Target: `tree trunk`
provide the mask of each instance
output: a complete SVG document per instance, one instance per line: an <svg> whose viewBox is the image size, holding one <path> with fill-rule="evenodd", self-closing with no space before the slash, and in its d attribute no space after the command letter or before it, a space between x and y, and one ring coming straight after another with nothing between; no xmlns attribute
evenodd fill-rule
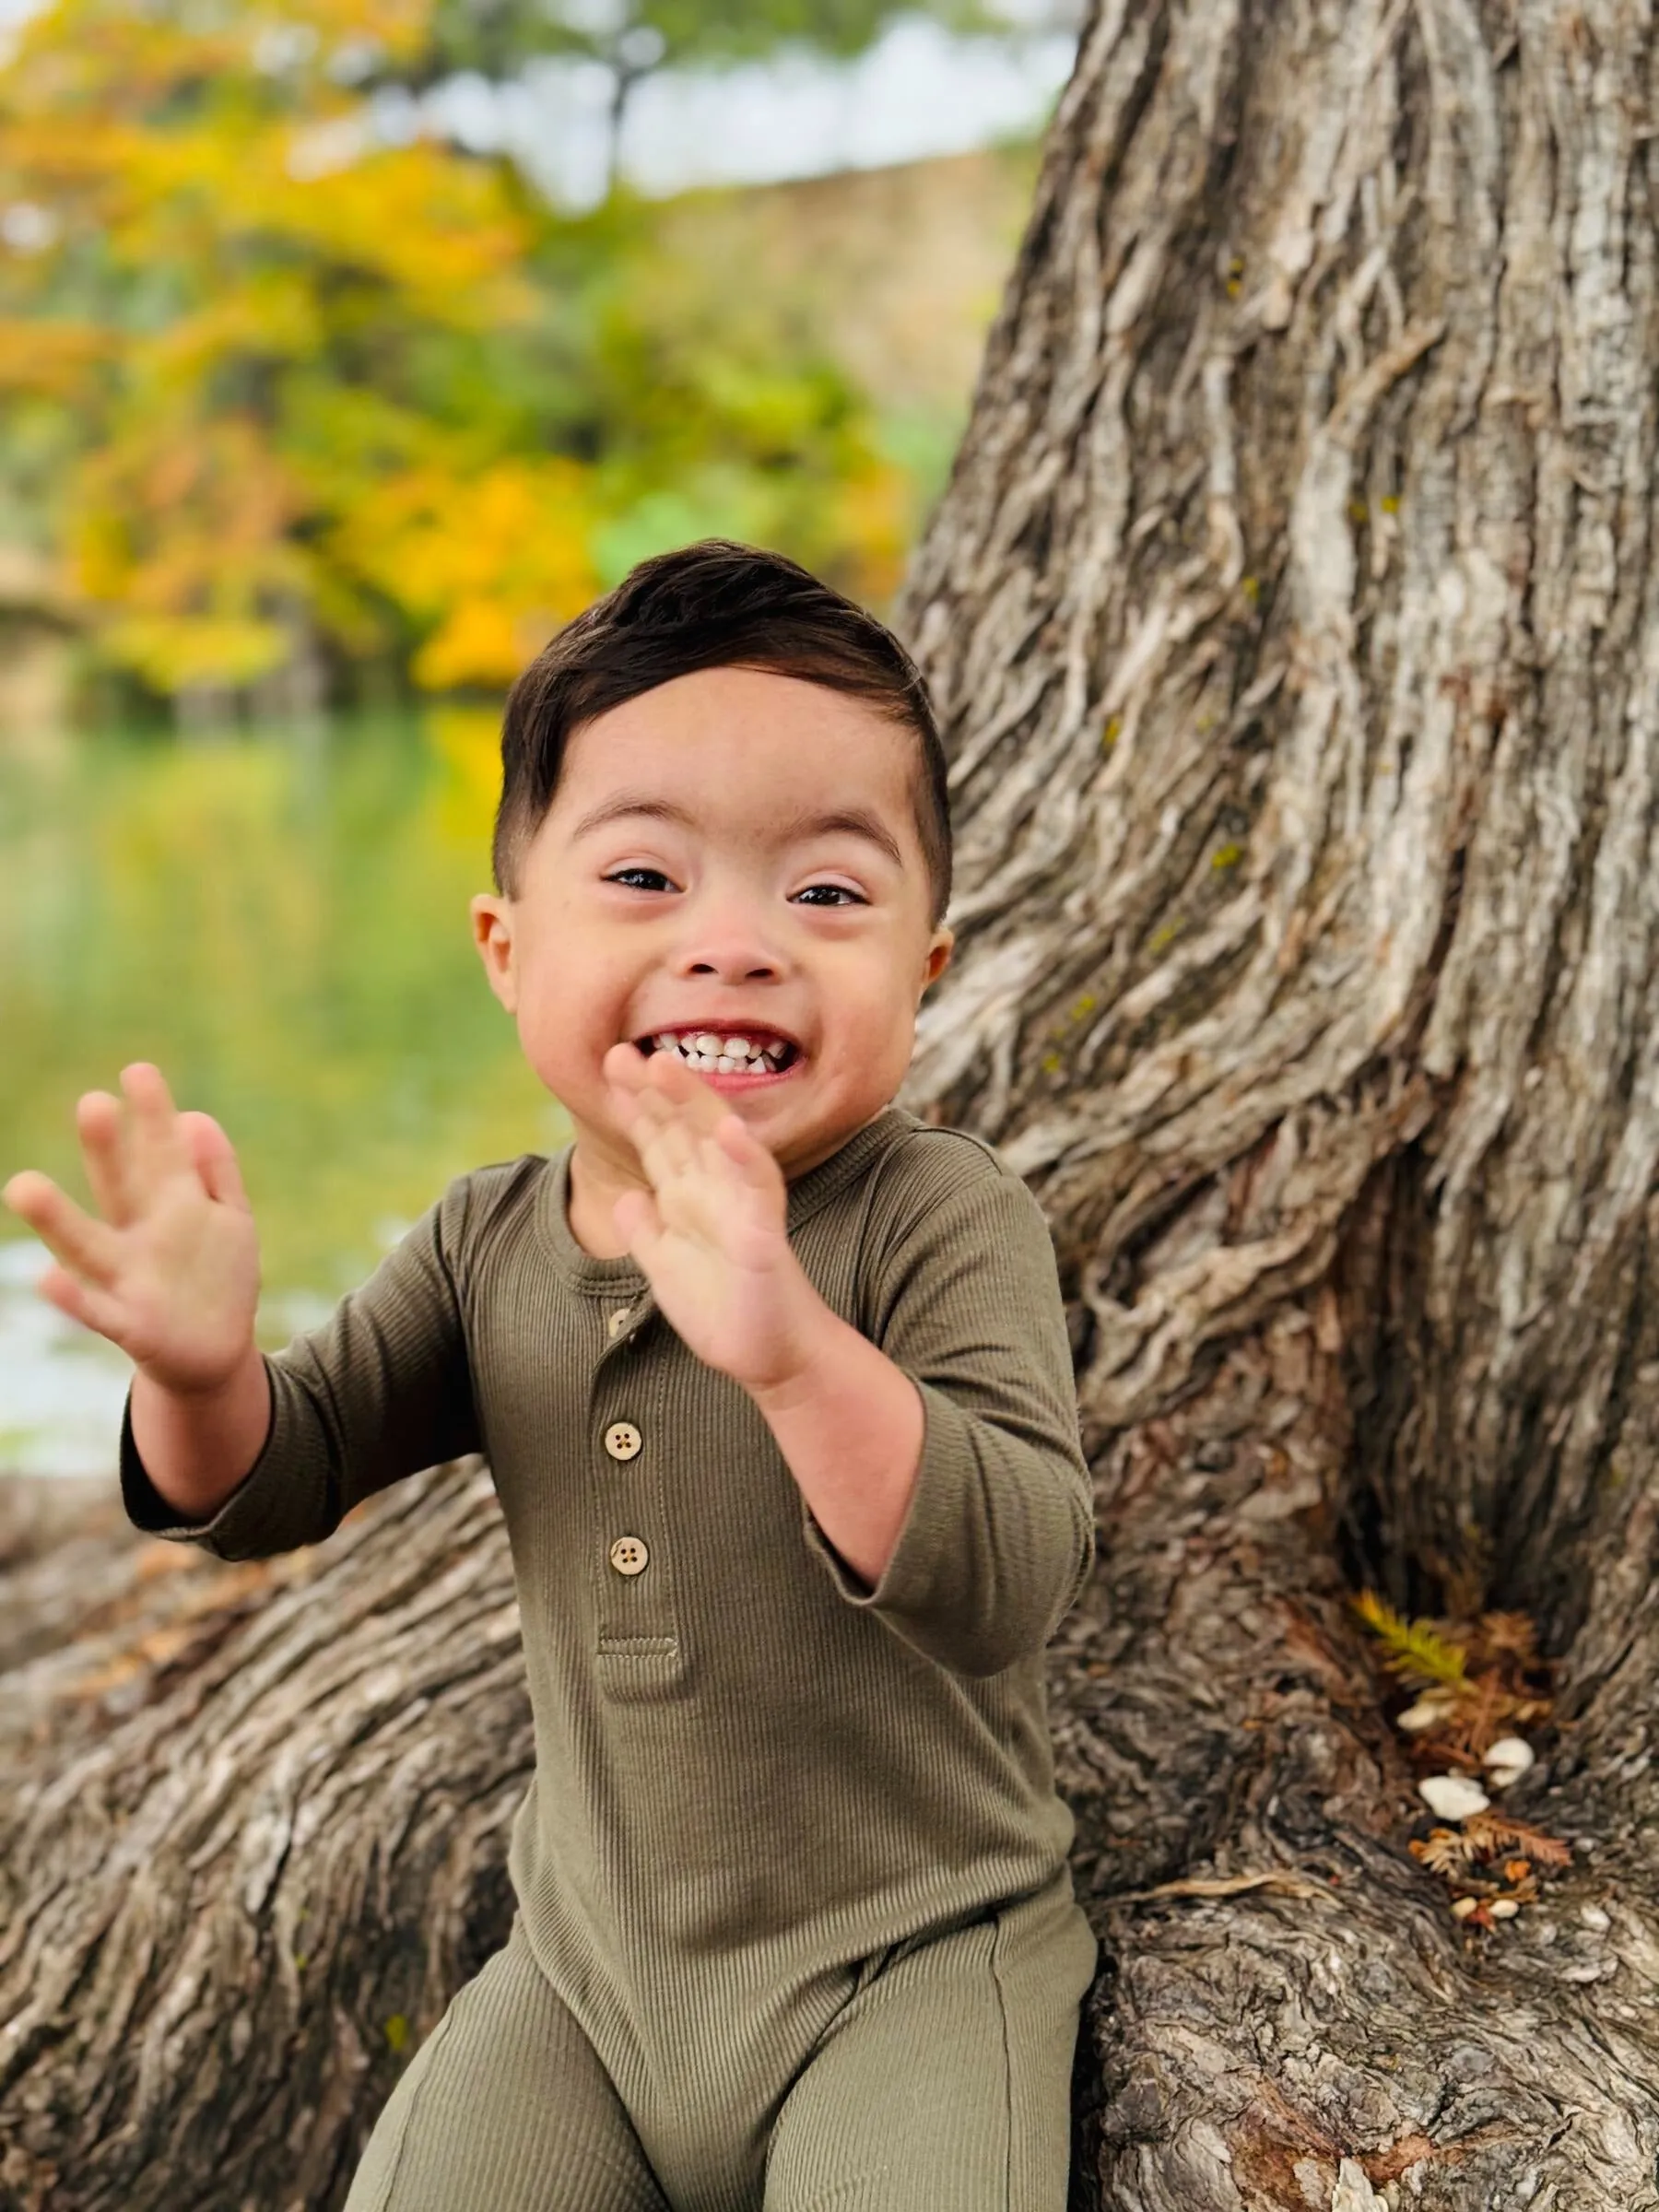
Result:
<svg viewBox="0 0 1659 2212"><path fill-rule="evenodd" d="M1032 1182L1053 1223L1101 1507L1102 1563L1053 1655L1054 1724L1102 1965L1079 2040L1075 2204L1122 2212L1659 2208L1659 1944L1653 1766L1659 1309L1648 1304L1659 1119L1653 843L1659 815L1659 569L1648 546L1655 440L1654 24L1637 0L1103 0L1086 31L955 476L914 570L905 610L947 726L959 834L958 960L924 1009L907 1104L987 1135ZM8 1661L4 1724L28 1785L0 1806L0 2187L33 2212L333 2205L400 2060L505 1927L504 1832L530 1759L509 1571L485 1476L461 1469L403 1485L314 1556L235 1570L137 1544L15 1542L8 1609L76 1618L73 1641ZM1369 1583L1407 1612L1528 1611L1559 1663L1557 1727L1505 1804L1571 1842L1573 1863L1514 1919L1472 1934L1409 1853L1416 1774L1347 1599Z"/></svg>
<svg viewBox="0 0 1659 2212"><path fill-rule="evenodd" d="M1648 2208L1659 2203L1659 1943L1653 1730L1659 1311L1650 1298L1659 1121L1654 848L1659 749L1659 570L1651 540L1655 454L1654 28L1651 7L1606 0L1105 0L1086 33L953 480L911 582L907 616L948 725L961 837L962 959L924 1011L911 1094L1000 1144L1046 1205L1076 1313L1085 1437L1100 1478L1105 1559L1056 1681L1065 1770L1104 1957L1080 2057L1079 2201L1142 2212L1373 2204ZM1560 1661L1560 1728L1512 1804L1576 1844L1572 1869L1516 1920L1470 1939L1407 1854L1413 1784L1344 1598L1365 1581L1412 1610L1525 1609ZM1262 1875L1272 1883L1208 1899L1163 1885Z"/></svg>
<svg viewBox="0 0 1659 2212"><path fill-rule="evenodd" d="M488 1475L476 1465L431 1472L382 1495L318 1550L239 1566L135 1535L105 1492L65 1529L39 1498L58 1486L16 1484L0 1502L0 1771L21 1779L0 1801L0 2206L21 2212L309 2212L342 2202L358 2153L400 2068L455 1990L504 1939L512 1911L505 1869L508 1823L531 1773L533 1749L510 1562Z"/></svg>

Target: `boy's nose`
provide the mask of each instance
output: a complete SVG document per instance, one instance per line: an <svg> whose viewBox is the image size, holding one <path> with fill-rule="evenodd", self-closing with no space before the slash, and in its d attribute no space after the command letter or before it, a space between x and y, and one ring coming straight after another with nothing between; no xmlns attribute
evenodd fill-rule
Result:
<svg viewBox="0 0 1659 2212"><path fill-rule="evenodd" d="M729 908L724 913L708 912L691 923L680 943L677 964L682 975L715 977L733 982L770 978L780 972L781 962L776 948L755 920Z"/></svg>
<svg viewBox="0 0 1659 2212"><path fill-rule="evenodd" d="M700 954L688 958L681 963L682 972L688 975L702 975L717 977L724 981L747 981L771 978L778 972L777 962L749 947L712 948L705 947Z"/></svg>

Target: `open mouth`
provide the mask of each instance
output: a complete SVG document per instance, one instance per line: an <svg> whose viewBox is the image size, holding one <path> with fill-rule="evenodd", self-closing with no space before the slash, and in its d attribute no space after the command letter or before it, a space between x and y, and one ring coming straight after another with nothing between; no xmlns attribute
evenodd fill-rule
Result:
<svg viewBox="0 0 1659 2212"><path fill-rule="evenodd" d="M667 1051L703 1075L733 1075L758 1077L783 1073L800 1058L800 1049L794 1041L769 1030L718 1031L700 1028L657 1032L636 1040L637 1048L645 1055Z"/></svg>

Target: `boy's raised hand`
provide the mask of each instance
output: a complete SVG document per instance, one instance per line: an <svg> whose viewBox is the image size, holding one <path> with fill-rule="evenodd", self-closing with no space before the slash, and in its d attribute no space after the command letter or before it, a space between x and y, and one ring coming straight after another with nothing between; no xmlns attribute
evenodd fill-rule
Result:
<svg viewBox="0 0 1659 2212"><path fill-rule="evenodd" d="M644 1058L629 1044L609 1050L603 1065L618 1112L650 1182L651 1192L630 1192L613 1203L615 1225L648 1277L658 1304L672 1326L696 1356L755 1392L786 1381L798 1356L802 1301L816 1300L787 1240L785 1180L771 1153L697 1073L665 1053Z"/></svg>
<svg viewBox="0 0 1659 2212"><path fill-rule="evenodd" d="M0 1195L35 1231L58 1262L41 1281L41 1293L60 1309L119 1346L148 1377L167 1390L186 1395L216 1390L237 1371L253 1343L259 1279L256 1231L233 1151L220 1126L206 1113L177 1112L159 1069L136 1063L121 1072L126 1108L108 1092L87 1093L77 1104L76 1121L87 1173L100 1218L84 1211L45 1176L29 1171L13 1177Z"/></svg>

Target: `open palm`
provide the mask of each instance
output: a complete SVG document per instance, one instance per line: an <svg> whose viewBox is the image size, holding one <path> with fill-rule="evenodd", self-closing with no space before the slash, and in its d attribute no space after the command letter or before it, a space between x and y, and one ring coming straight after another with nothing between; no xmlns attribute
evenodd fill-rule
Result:
<svg viewBox="0 0 1659 2212"><path fill-rule="evenodd" d="M35 1230L57 1262L41 1281L41 1293L63 1311L119 1346L143 1371L170 1390L186 1394L215 1389L233 1371L252 1340L260 1282L256 1230L232 1147L218 1124L204 1113L178 1113L159 1069L137 1063L121 1073L126 1105L107 1092L89 1092L77 1103L77 1128L97 1215L87 1213L46 1176L29 1171L13 1177L0 1195Z"/></svg>

